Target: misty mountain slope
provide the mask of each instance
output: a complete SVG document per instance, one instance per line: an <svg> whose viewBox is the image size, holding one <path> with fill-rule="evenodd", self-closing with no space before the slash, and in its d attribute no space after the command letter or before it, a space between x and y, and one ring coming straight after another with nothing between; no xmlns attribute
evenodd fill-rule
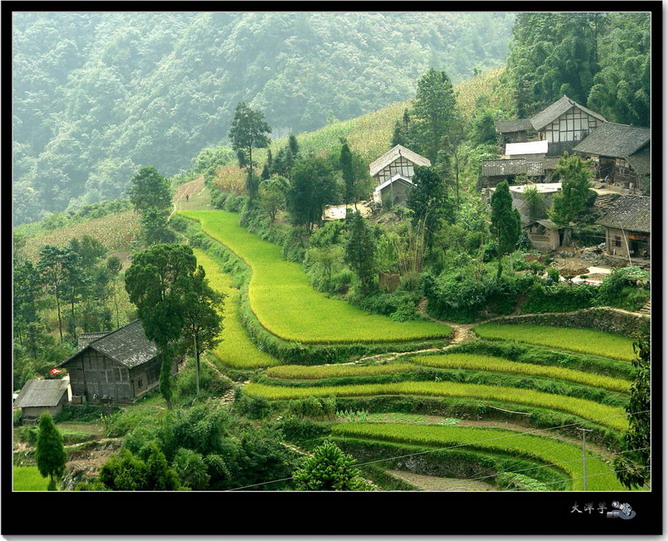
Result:
<svg viewBox="0 0 668 541"><path fill-rule="evenodd" d="M151 164L168 176L189 167L190 161L202 148L225 140L236 104L242 100L263 111L276 136L316 129L335 119L352 118L413 96L418 78L431 66L446 70L455 83L469 77L474 70L503 65L514 19L510 13L133 13L112 12L106 13L15 13L13 74L14 180L15 224L36 220L45 213L121 196L132 175L140 166Z"/></svg>

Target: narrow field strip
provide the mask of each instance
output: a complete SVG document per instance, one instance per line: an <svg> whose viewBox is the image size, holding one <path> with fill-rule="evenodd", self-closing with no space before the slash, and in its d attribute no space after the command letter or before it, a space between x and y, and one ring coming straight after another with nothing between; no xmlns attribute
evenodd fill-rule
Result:
<svg viewBox="0 0 668 541"><path fill-rule="evenodd" d="M458 354L432 355L411 357L410 361L415 364L437 368L452 368L523 374L530 376L541 376L573 382L623 393L630 393L631 382L624 380L561 367L517 362L499 357L462 353Z"/></svg>
<svg viewBox="0 0 668 541"><path fill-rule="evenodd" d="M226 295L223 311L224 318L223 323L224 327L220 336L222 340L212 352L221 362L234 368L244 369L253 368L260 368L277 365L280 361L267 353L256 348L241 323L238 312L239 308L238 290L231 287L231 277L221 271L216 261L200 249L194 248L193 250L198 262L204 269L210 284L213 289Z"/></svg>
<svg viewBox="0 0 668 541"><path fill-rule="evenodd" d="M602 356L625 361L629 361L635 358L632 339L609 333L588 329L556 327L532 325L486 323L474 327L475 334L482 338L496 340L514 341L551 347L572 351Z"/></svg>
<svg viewBox="0 0 668 541"><path fill-rule="evenodd" d="M331 365L315 366L293 365L285 365L269 368L266 373L268 377L281 379L294 380L314 380L344 377L369 376L393 374L416 370L416 365L405 363L398 363L396 364L374 365Z"/></svg>
<svg viewBox="0 0 668 541"><path fill-rule="evenodd" d="M469 447L496 450L536 459L551 464L567 473L573 483L573 490L584 490L584 482L582 475L582 451L579 446L548 438L499 429L490 429L429 425L420 425L357 423L345 423L332 426L332 434L339 436L383 440L433 446L465 445ZM600 491L627 490L617 479L613 467L606 463L595 453L587 450L587 474L592 476L587 482L587 490Z"/></svg>
<svg viewBox="0 0 668 541"><path fill-rule="evenodd" d="M371 384L312 387L283 387L254 383L244 386L244 392L251 396L263 397L270 400L284 400L304 398L311 396L322 397L327 396L344 397L390 395L407 395L445 397L475 398L483 400L494 400L552 409L566 412L610 427L622 431L628 429L624 408L604 405L588 400L517 388L448 382L398 382L400 383Z"/></svg>
<svg viewBox="0 0 668 541"><path fill-rule="evenodd" d="M273 334L285 340L311 344L380 343L405 342L448 338L452 333L452 328L438 323L417 321L395 322L384 316L368 313L344 301L328 297L312 288L308 278L299 264L286 261L282 258L281 247L262 240L238 225L238 215L220 210L180 211L182 215L199 221L203 231L226 246L249 265L252 271L249 289L250 307L262 325Z"/></svg>

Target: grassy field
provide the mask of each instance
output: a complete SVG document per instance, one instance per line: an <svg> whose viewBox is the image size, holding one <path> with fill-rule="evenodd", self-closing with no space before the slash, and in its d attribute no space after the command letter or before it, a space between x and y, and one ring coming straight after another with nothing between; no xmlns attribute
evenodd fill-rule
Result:
<svg viewBox="0 0 668 541"><path fill-rule="evenodd" d="M588 329L568 328L532 325L487 323L474 327L474 332L481 338L497 340L515 341L557 348L565 350L602 356L620 360L629 361L635 358L632 339L609 333Z"/></svg>
<svg viewBox="0 0 668 541"><path fill-rule="evenodd" d="M238 313L239 307L238 290L231 287L231 277L219 270L220 268L216 261L201 250L193 249L199 265L204 268L211 287L217 291L226 295L223 311L224 319L223 323L224 327L221 336L222 340L212 352L221 362L234 368L242 369L266 367L279 364L278 360L270 355L257 349L250 339L242 325Z"/></svg>
<svg viewBox="0 0 668 541"><path fill-rule="evenodd" d="M431 355L411 357L410 361L420 365L438 368L446 368L480 370L496 372L514 373L531 376L541 376L573 382L611 390L617 392L630 393L630 381L554 366L549 366L517 362L497 357L463 353L455 354Z"/></svg>
<svg viewBox="0 0 668 541"><path fill-rule="evenodd" d="M399 382L399 383L296 387L273 386L257 383L251 383L245 386L243 390L247 395L265 398L271 400L287 400L305 398L310 396L323 397L333 396L338 397L401 395L472 398L520 404L563 411L614 429L622 431L629 427L624 408L603 405L589 400L552 394L526 389L487 385L446 382Z"/></svg>
<svg viewBox="0 0 668 541"><path fill-rule="evenodd" d="M271 368L267 370L266 375L272 378L295 380L313 380L344 377L369 376L392 374L410 371L414 371L416 367L413 365L405 363L396 363L398 364L374 365L361 366L355 365L335 365L317 366L285 365Z"/></svg>
<svg viewBox="0 0 668 541"><path fill-rule="evenodd" d="M330 298L312 288L308 278L299 264L286 261L282 258L280 246L262 240L238 225L238 214L215 210L211 211L180 211L185 216L199 220L204 231L226 246L249 265L252 271L249 289L249 296L251 308L262 325L275 335L285 340L313 344L405 342L432 339L448 338L453 331L450 327L438 323L417 321L395 322L386 317L368 313L344 301Z"/></svg>
<svg viewBox="0 0 668 541"><path fill-rule="evenodd" d="M13 469L13 490L18 491L46 491L48 485L49 479L41 476L37 467L35 466L15 466Z"/></svg>
<svg viewBox="0 0 668 541"><path fill-rule="evenodd" d="M582 452L579 446L549 438L507 430L450 426L426 425L412 425L385 423L345 423L332 426L333 435L358 438L386 440L433 446L468 446L485 450L489 449L540 460L553 465L565 471L573 481L572 490L583 490L582 461ZM591 451L587 451L587 490L600 491L626 490L617 479L613 468ZM530 471L524 473L531 475Z"/></svg>

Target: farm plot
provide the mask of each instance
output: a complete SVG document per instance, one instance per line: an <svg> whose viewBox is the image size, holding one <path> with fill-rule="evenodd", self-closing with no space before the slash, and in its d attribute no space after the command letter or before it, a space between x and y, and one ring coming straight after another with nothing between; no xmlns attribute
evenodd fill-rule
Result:
<svg viewBox="0 0 668 541"><path fill-rule="evenodd" d="M589 400L512 387L446 382L407 382L393 383L328 386L292 387L275 386L257 383L251 383L244 387L244 392L250 396L261 397L271 400L287 400L305 398L310 396L321 397L343 397L393 395L403 395L470 398L520 404L563 411L611 428L622 431L627 429L628 425L624 408L609 406Z"/></svg>
<svg viewBox="0 0 668 541"><path fill-rule="evenodd" d="M274 367L267 370L266 374L268 377L291 380L314 380L347 377L357 377L395 374L415 370L415 366L407 363L395 363L397 364L374 365L367 365L363 366L353 365L332 365L316 366L286 365Z"/></svg>
<svg viewBox="0 0 668 541"><path fill-rule="evenodd" d="M279 364L279 360L256 348L243 327L238 314L239 307L238 290L231 287L231 277L219 270L219 266L214 259L201 250L193 249L199 265L203 267L210 284L213 289L226 295L223 311L224 318L223 323L224 327L220 336L222 340L212 352L221 362L234 368L243 369L268 367Z"/></svg>
<svg viewBox="0 0 668 541"><path fill-rule="evenodd" d="M382 423L344 423L332 426L333 435L346 437L392 441L432 446L465 446L470 448L497 451L525 457L549 464L566 472L572 480L572 490L584 490L582 470L582 450L576 445L557 440L510 430L430 425L413 425ZM602 491L625 490L616 477L613 467L605 462L600 456L588 449L587 454L587 490ZM527 475L531 476L531 471L525 471Z"/></svg>
<svg viewBox="0 0 668 541"><path fill-rule="evenodd" d="M49 479L41 476L40 472L36 466L14 466L13 471L13 490L18 491L46 491L49 483Z"/></svg>
<svg viewBox="0 0 668 541"><path fill-rule="evenodd" d="M465 353L453 354L416 356L409 359L416 364L437 368L450 368L480 370L495 372L515 373L530 376L541 376L564 380L618 392L626 393L630 392L630 382L626 380L559 367L516 362L499 357Z"/></svg>
<svg viewBox="0 0 668 541"><path fill-rule="evenodd" d="M453 330L446 325L421 321L395 322L386 317L368 313L344 301L330 298L312 288L306 275L299 264L286 261L281 257L281 247L262 240L238 225L238 215L220 210L203 211L180 211L184 216L198 220L203 231L226 246L249 265L252 271L249 287L249 297L251 309L264 327L273 334L285 340L310 344L381 343L409 342L436 339L445 339L451 336Z"/></svg>
<svg viewBox="0 0 668 541"><path fill-rule="evenodd" d="M604 332L588 329L556 327L532 325L487 323L477 326L473 329L476 335L482 338L496 340L514 341L551 347L572 351L602 356L625 361L629 361L635 358L632 339Z"/></svg>

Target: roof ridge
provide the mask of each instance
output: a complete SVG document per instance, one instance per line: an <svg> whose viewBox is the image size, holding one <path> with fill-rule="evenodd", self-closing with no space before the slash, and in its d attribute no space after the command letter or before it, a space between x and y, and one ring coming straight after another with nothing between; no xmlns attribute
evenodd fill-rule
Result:
<svg viewBox="0 0 668 541"><path fill-rule="evenodd" d="M103 336L92 341L88 343L86 347L91 345L100 340L107 338L112 335L124 329L129 326L142 321L138 318L115 330L109 332ZM103 331L97 331L100 332L105 332Z"/></svg>

